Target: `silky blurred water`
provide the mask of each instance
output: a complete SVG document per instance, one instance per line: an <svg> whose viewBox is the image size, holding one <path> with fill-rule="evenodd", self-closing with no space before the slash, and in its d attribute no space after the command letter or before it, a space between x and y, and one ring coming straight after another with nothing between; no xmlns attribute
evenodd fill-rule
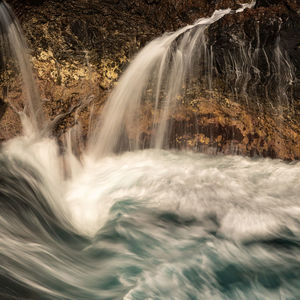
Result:
<svg viewBox="0 0 300 300"><path fill-rule="evenodd" d="M88 149L75 156L72 151L75 142L66 133L66 142L60 148L55 140L50 138L50 126L38 126L42 118L40 103L19 27L5 2L0 3L0 26L4 28L5 38L20 65L29 102L27 111L21 113L24 134L1 145L0 154L0 300L38 300L155 299L237 299L300 299L300 226L299 222L300 210L300 162L289 163L278 160L245 158L237 156L212 156L196 153L159 150L141 150L114 155L123 136L127 116L137 110L153 67L159 67L155 104L157 108L164 73L169 75L166 58L173 41L186 32L174 57L174 67L167 88L170 92L165 105L166 112L187 72L186 63L194 51L195 36L188 30L198 25L202 37L206 27L228 13L238 13L255 5L254 0L237 10L216 11L213 16L152 42L140 53L124 75L105 108L104 115L88 141ZM167 129L167 124L163 119L152 147L162 148ZM138 91L135 80L142 70L143 75L139 78ZM205 39L201 39L201 44L205 46Z"/></svg>
<svg viewBox="0 0 300 300"><path fill-rule="evenodd" d="M288 163L277 160L244 158L237 156L209 156L202 154L156 150L148 150L107 157L96 161L87 156L78 161L69 154L61 155L54 141L47 139L34 142L23 137L11 141L2 149L0 168L0 197L1 212L0 219L1 299L299 299L300 290L299 223L300 163ZM62 172L62 165L69 165L69 176Z"/></svg>

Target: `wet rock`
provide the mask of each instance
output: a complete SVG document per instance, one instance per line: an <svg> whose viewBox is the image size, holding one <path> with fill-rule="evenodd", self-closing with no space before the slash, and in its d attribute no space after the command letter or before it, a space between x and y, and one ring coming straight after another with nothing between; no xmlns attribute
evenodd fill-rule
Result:
<svg viewBox="0 0 300 300"><path fill-rule="evenodd" d="M286 90L286 97L290 103L295 99L299 100L299 95L298 91L300 64L299 65L300 49L298 45L300 38L300 17L295 10L290 9L287 1L272 1L272 5L267 1L258 1L255 9L248 9L242 14L227 15L221 20L212 25L209 29L209 42L213 47L216 59L217 72L220 80L223 80L225 85L236 88L236 84L234 83L237 79L235 72L243 71L249 77L245 78L243 84L248 86L241 92L247 92L252 100L257 101L257 97L260 97L260 101L276 103L276 99L279 94L277 88L280 85L286 85L282 89ZM246 68L246 72L235 68L235 64L242 65ZM280 73L285 71L290 74L286 76ZM282 80L286 80L285 84Z"/></svg>
<svg viewBox="0 0 300 300"><path fill-rule="evenodd" d="M175 124L171 139L171 147L187 147L203 151L204 147L226 153L235 152L247 155L258 155L294 159L300 156L297 149L300 119L299 79L300 69L300 37L299 4L297 0L258 0L254 9L246 9L242 14L230 14L211 26L208 31L208 44L212 46L215 55L213 87L218 99L213 100L202 92L204 87L200 79L198 91L185 107L181 106L176 115L170 117ZM13 7L20 20L31 50L32 59L37 79L41 89L44 108L51 120L59 114L64 114L55 128L55 135L60 136L70 127L77 123L82 123L84 136L88 131L91 107L100 114L104 102L122 72L140 48L153 39L168 31L173 31L202 17L211 15L215 9L228 8L239 8L237 1L229 0L123 0L87 0L29 0L23 1L7 0ZM0 121L0 138L5 139L20 133L20 126L7 124L19 124L17 116L13 108L8 105ZM5 102L10 103L22 97L19 91L19 81L14 81L16 73L12 72L1 77L0 84L2 88ZM250 67L247 71L251 79L239 78L240 82L237 87L236 69L230 55L244 63L243 49L247 50L246 58L256 59L255 68ZM291 77L285 75L285 82L277 83L275 74L284 71L287 64L294 67ZM270 67L270 60L274 61L276 48L281 51L283 64ZM284 99L278 99L278 88L285 92ZM145 140L149 133L145 126ZM283 108L271 111L274 106ZM242 83L247 81L247 89ZM266 85L269 93L266 95Z"/></svg>

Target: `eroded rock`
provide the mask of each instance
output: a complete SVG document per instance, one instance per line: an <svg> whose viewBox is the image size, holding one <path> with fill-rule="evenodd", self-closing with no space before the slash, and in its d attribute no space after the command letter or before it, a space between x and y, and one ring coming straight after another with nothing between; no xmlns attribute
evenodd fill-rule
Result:
<svg viewBox="0 0 300 300"><path fill-rule="evenodd" d="M210 27L208 34L209 42L215 52L216 68L214 72L214 97L203 92L200 79L198 92L184 105L179 105L175 114L171 118L175 124L171 139L171 146L198 150L213 149L218 152L268 156L289 159L298 159L300 118L299 79L300 70L299 53L299 5L296 0L258 0L255 9L246 9L243 13L228 15ZM200 17L211 15L215 9L231 7L235 9L239 7L236 1L226 0L215 1L173 0L78 1L72 0L61 1L57 0L29 0L22 2L11 0L9 2L13 7L20 20L32 53L32 60L41 92L45 110L50 120L59 114L64 115L55 128L54 134L59 136L78 121L82 124L84 136L88 131L91 107L99 113L108 95L122 72L140 48L153 39L168 31L172 31L191 23ZM240 90L237 94L233 83L237 79L229 71L231 61L225 61L230 52L238 56L240 41L244 42L247 49L251 47L265 50L271 58L271 52L279 45L284 56L294 67L293 81L286 91L287 101L279 103L272 82L268 99L265 95L265 86L271 79L266 61L260 59L258 63L261 73L260 80L255 89L248 88L246 99ZM9 103L20 103L21 96L19 81L15 81L15 72L2 76L1 83L6 108L0 121L0 139L6 139L20 133L20 125L14 109ZM144 126L146 140L150 129ZM272 110L273 106L280 106L284 108Z"/></svg>

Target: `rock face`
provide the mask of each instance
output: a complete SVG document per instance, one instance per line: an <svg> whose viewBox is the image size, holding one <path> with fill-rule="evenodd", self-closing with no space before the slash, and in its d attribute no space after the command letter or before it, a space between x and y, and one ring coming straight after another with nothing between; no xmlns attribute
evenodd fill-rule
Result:
<svg viewBox="0 0 300 300"><path fill-rule="evenodd" d="M175 126L170 141L172 147L231 153L277 157L285 159L299 159L300 153L300 6L297 0L258 0L254 9L246 9L243 13L228 15L211 26L208 31L208 43L213 50L215 56L213 91L207 93L200 79L198 89L185 105L181 105L169 119ZM238 8L236 1L226 0L123 0L75 0L31 0L23 1L7 0L19 18L32 53L32 60L42 96L44 109L51 120L60 113L65 113L54 130L55 135L60 136L78 121L83 128L83 135L87 135L91 110L100 112L104 102L122 72L140 48L148 42L166 32L175 30L201 17L211 15L215 9L231 7ZM10 105L21 97L20 86L16 84L14 72L2 72L1 85L3 92L0 104L0 139L4 140L20 133L19 119ZM277 78L286 71L283 82ZM149 132L149 128L145 128L145 137Z"/></svg>
<svg viewBox="0 0 300 300"><path fill-rule="evenodd" d="M246 10L243 14L236 14L228 15L218 22L212 25L209 29L210 43L216 51L216 65L221 79L227 78L231 86L235 86L232 80L238 80L245 81L247 92L251 98L258 96L262 96L274 103L274 99L279 93L277 87L281 85L285 90L282 94L286 93L287 101L296 98L299 100L299 74L300 70L299 59L300 50L299 45L299 38L300 18L297 9L296 3L291 1L273 1L274 5L269 5L267 1L258 1L255 9ZM238 71L244 76L250 76L246 78L237 79L231 71ZM239 70L238 66L242 66L245 70ZM291 73L283 76L281 72ZM286 95L279 95L283 97Z"/></svg>

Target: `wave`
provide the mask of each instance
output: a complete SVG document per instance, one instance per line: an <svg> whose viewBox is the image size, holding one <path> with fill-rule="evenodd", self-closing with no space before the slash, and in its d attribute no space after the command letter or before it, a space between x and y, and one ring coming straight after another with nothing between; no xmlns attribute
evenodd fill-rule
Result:
<svg viewBox="0 0 300 300"><path fill-rule="evenodd" d="M63 180L58 176L50 182L45 167L51 156L39 156L37 149L48 148L52 141L44 140L44 144L22 146L22 157L16 143L9 144L2 152L0 159L0 184L1 214L0 218L1 284L0 294L3 299L234 299L275 299L280 296L293 299L299 292L299 219L300 209L298 201L300 167L298 163L287 163L277 160L244 158L236 156L211 156L186 152L172 152L160 150L147 150L108 157L95 161L90 157L84 157L73 177ZM59 152L54 150L48 153L57 153L56 161L63 157ZM34 150L37 154L34 159L29 154Z"/></svg>

